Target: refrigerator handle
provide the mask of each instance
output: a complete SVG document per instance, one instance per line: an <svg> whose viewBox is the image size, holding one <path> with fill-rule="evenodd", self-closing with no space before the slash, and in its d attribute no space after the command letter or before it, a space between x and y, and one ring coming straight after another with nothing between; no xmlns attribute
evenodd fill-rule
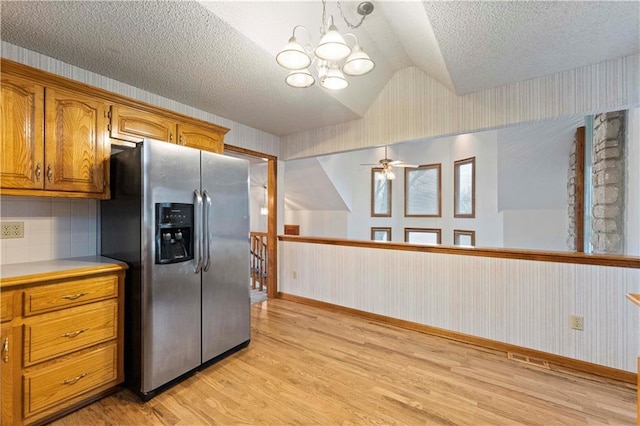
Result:
<svg viewBox="0 0 640 426"><path fill-rule="evenodd" d="M211 261L210 256L210 241L209 228L211 217L210 218L211 208L211 199L208 194L207 190L203 190L202 194L204 199L203 221L204 227L203 236L204 240L203 245L204 254L203 263L204 264L203 269L206 273L209 269Z"/></svg>
<svg viewBox="0 0 640 426"><path fill-rule="evenodd" d="M195 218L194 217L195 225L194 257L196 260L196 266L194 272L196 274L200 273L202 269L202 242L203 220L202 216L203 206L203 201L199 189L194 190Z"/></svg>

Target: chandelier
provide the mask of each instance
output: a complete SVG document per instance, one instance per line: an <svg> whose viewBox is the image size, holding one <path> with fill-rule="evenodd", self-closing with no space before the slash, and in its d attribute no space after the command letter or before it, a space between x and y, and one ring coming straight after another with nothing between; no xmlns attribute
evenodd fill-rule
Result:
<svg viewBox="0 0 640 426"><path fill-rule="evenodd" d="M326 19L326 0L322 0L323 7L322 24L320 31L320 40L315 50L311 44L304 46L299 43L295 36L297 29L304 29L311 40L311 34L308 29L300 25L294 27L292 36L286 45L276 56L277 63L290 71L284 82L295 88L306 88L311 86L315 83L316 79L308 68L316 61L317 75L321 86L327 89L338 90L346 88L349 84L344 75L359 76L369 73L376 65L359 45L357 38L354 33L345 33L343 37L338 31L333 22L333 15ZM342 8L338 1L338 6L345 21L350 28L355 29L359 28L366 16L374 10L373 3L365 2L358 4L357 11L362 17L357 25L351 24L342 13ZM345 40L346 35L352 37L355 43L353 48L348 45Z"/></svg>

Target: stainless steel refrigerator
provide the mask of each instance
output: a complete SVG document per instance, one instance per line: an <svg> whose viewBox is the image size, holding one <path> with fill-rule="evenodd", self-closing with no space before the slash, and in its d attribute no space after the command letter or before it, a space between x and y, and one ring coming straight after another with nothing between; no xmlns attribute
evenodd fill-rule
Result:
<svg viewBox="0 0 640 426"><path fill-rule="evenodd" d="M144 399L148 399L183 376L247 345L250 339L249 248L249 191L248 161L159 141L145 140L134 148L125 149L111 156L111 200L101 201L101 255L128 262L125 298L125 367L126 383Z"/></svg>

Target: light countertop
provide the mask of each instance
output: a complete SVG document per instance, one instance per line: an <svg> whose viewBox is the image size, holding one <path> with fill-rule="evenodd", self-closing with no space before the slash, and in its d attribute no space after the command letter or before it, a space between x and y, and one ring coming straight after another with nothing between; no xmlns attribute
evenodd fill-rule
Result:
<svg viewBox="0 0 640 426"><path fill-rule="evenodd" d="M4 265L0 265L0 286L5 287L11 285L22 284L40 280L50 275L80 275L84 272L91 270L118 270L127 268L125 263L105 257L96 255L92 256L62 259L12 264Z"/></svg>

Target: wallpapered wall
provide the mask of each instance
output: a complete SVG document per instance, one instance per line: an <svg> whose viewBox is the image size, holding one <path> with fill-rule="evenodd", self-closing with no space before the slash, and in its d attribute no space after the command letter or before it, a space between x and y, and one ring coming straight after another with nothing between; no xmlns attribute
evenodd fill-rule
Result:
<svg viewBox="0 0 640 426"><path fill-rule="evenodd" d="M398 71L390 80L362 119L347 122L289 135L282 138L280 151L282 159L286 160L399 142L427 137L456 134L566 116L581 116L592 113L624 109L640 104L640 54L629 56L465 95L458 96L416 67L411 67Z"/></svg>

